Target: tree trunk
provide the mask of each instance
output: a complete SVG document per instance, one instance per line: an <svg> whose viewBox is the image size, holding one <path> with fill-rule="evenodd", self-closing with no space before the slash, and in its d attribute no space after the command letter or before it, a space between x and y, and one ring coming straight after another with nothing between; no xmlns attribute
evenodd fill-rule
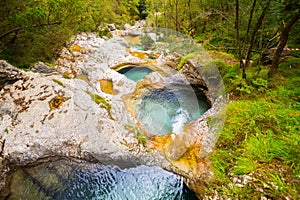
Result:
<svg viewBox="0 0 300 200"><path fill-rule="evenodd" d="M244 51L246 47L246 45L248 41L248 37L251 25L251 24L253 17L254 9L256 5L256 0L254 0L252 5L249 17L247 28L243 44L243 47L241 51L242 52L242 56L244 55Z"/></svg>
<svg viewBox="0 0 300 200"><path fill-rule="evenodd" d="M271 68L268 75L271 77L274 75L278 68L281 55L286 44L290 33L291 29L295 23L296 23L300 16L300 12L297 12L297 13L293 15L292 19L284 26L281 32L281 34L277 48L273 57Z"/></svg>
<svg viewBox="0 0 300 200"><path fill-rule="evenodd" d="M257 32L259 29L263 21L263 20L267 13L270 7L270 0L269 0L267 5L263 10L253 30L251 37L250 42L247 53L246 58L245 64L247 68L248 65L249 67L251 52L254 45Z"/></svg>
<svg viewBox="0 0 300 200"><path fill-rule="evenodd" d="M259 46L260 56L258 62L259 65L263 64L262 63L263 56L265 52L265 48L263 48L263 40L265 32L265 28L267 16L268 13L266 13L266 15L263 20L262 27L261 35L260 37Z"/></svg>
<svg viewBox="0 0 300 200"><path fill-rule="evenodd" d="M190 36L194 36L194 24L192 14L191 4L191 0L188 0L188 10L189 14L188 12L189 18L189 25L188 29Z"/></svg>
<svg viewBox="0 0 300 200"><path fill-rule="evenodd" d="M239 0L236 0L236 11L235 9L236 13L235 12L236 16L236 23L235 21L236 35L237 43L239 56L240 66L242 69L242 78L245 79L246 79L245 66L242 59L242 51L240 43L240 39L239 26Z"/></svg>

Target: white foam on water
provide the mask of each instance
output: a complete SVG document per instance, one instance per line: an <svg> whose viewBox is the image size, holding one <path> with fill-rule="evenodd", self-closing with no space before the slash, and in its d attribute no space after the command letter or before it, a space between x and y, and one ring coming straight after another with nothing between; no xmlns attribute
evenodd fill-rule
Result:
<svg viewBox="0 0 300 200"><path fill-rule="evenodd" d="M185 123L189 121L190 117L188 111L183 109L181 107L176 111L176 115L173 117L172 122L172 132L176 134L182 134L183 130L183 127Z"/></svg>

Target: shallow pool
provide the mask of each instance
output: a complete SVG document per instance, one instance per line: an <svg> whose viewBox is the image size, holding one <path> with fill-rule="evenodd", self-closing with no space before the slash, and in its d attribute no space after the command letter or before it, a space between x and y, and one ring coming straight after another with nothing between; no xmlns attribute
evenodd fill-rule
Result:
<svg viewBox="0 0 300 200"><path fill-rule="evenodd" d="M119 73L124 74L127 78L131 80L136 81L143 79L144 77L154 71L145 66L129 66L131 65L127 66L118 70Z"/></svg>
<svg viewBox="0 0 300 200"><path fill-rule="evenodd" d="M15 169L12 175L10 185L10 194L8 199L23 199L38 200L42 199L67 200L87 200L91 199L116 200L152 200L159 199L163 200L188 199L197 199L194 193L187 188L181 179L173 174L158 167L137 166L132 168L122 169L115 166L107 166L97 163L93 163L67 158L61 158L49 161L25 167L19 167Z"/></svg>
<svg viewBox="0 0 300 200"><path fill-rule="evenodd" d="M181 134L184 125L193 120L198 118L211 107L207 100L205 96L200 92L195 91L190 85L180 84L175 85L171 85L167 87L158 89L154 89L144 94L141 99L136 100L136 115L138 118L149 132L156 135L164 135L171 132L178 134Z"/></svg>

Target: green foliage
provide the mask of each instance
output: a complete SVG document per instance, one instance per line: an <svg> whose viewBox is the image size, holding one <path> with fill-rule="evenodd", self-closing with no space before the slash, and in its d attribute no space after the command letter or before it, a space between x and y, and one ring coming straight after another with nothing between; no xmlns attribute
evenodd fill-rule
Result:
<svg viewBox="0 0 300 200"><path fill-rule="evenodd" d="M216 148L211 157L215 179L210 185L209 193L213 189L218 191L221 196L245 199L258 199L264 196L271 198L278 199L288 196L291 200L299 197L300 165L300 151L299 147L300 141L300 123L299 100L300 89L297 87L300 80L300 65L296 62L287 60L283 63L297 63L292 67L287 70L284 64L280 66L280 74L270 79L265 76L268 72L267 68L263 68L257 73L255 68L248 69L247 80L241 80L240 68L216 62L219 68L224 77L224 83L226 84L227 90L234 94L237 99L227 106L225 125L217 143ZM253 179L241 188L237 185L233 184L233 179L245 174L249 176ZM249 89L250 94L246 93Z"/></svg>
<svg viewBox="0 0 300 200"><path fill-rule="evenodd" d="M238 157L236 160L235 166L232 169L232 173L236 174L237 175L242 175L247 174L256 170L257 168L257 166L254 160L246 157Z"/></svg>
<svg viewBox="0 0 300 200"><path fill-rule="evenodd" d="M245 79L243 79L240 75L236 75L232 80L231 78L231 86L232 92L236 95L240 96L241 95L251 95L252 87L249 85L248 84Z"/></svg>
<svg viewBox="0 0 300 200"><path fill-rule="evenodd" d="M224 82L226 86L226 92L231 93L236 96L253 97L254 97L263 93L264 93L269 90L269 81L267 77L268 71L268 69L260 69L258 72L254 67L252 70L248 70L247 73L247 79L243 79L241 75L241 71L240 70L239 65L227 65L220 61L216 61L218 62L215 62L219 69L223 77Z"/></svg>
<svg viewBox="0 0 300 200"><path fill-rule="evenodd" d="M147 0L139 0L139 4L137 6L139 19L146 19L146 18L148 15L149 10L148 9L149 5L147 4Z"/></svg>
<svg viewBox="0 0 300 200"><path fill-rule="evenodd" d="M71 77L67 74L63 74L63 78L67 79L71 79Z"/></svg>
<svg viewBox="0 0 300 200"><path fill-rule="evenodd" d="M300 150L298 146L300 142L300 135L298 134L300 129L300 117L299 112L273 103L258 101L236 101L227 106L227 116L224 128L217 144L217 148L211 158L214 168L215 176L215 184L220 184L220 187L215 185L220 193L227 195L232 194L235 198L239 195L255 195L259 197L261 194L255 189L260 188L264 188L265 195L269 195L276 198L288 195L294 198L298 195L294 191L296 184L295 179L286 179L283 182L283 177L288 173L296 175L300 167ZM246 192L242 194L238 187L233 187L229 193L225 193L221 186L225 184L230 184L229 174L236 175L252 174L251 176L258 181L253 182L245 186ZM283 170L276 171L279 168Z"/></svg>
<svg viewBox="0 0 300 200"><path fill-rule="evenodd" d="M255 53L257 54L253 54L251 57L251 60L258 60L260 58L260 54L259 53Z"/></svg>
<svg viewBox="0 0 300 200"><path fill-rule="evenodd" d="M146 147L147 139L147 137L141 132L139 128L134 125L128 124L126 124L125 127L127 130L134 133L137 139L139 144L141 144L145 147ZM151 152L151 150L147 148L146 150L147 152Z"/></svg>
<svg viewBox="0 0 300 200"><path fill-rule="evenodd" d="M141 42L145 50L147 50L151 49L151 48L154 43L154 42L150 36L146 35L145 35L141 37Z"/></svg>
<svg viewBox="0 0 300 200"><path fill-rule="evenodd" d="M225 125L210 159L211 159L215 176L207 191L210 194L213 190L217 191L220 196L244 199L258 199L265 197L276 199L288 197L295 200L299 197L300 165L300 151L299 147L300 141L300 137L299 133L300 129L300 90L298 86L300 81L300 66L297 59L289 58L279 68L280 73L271 79L267 77L268 69L262 66L247 69L247 80L241 79L241 70L238 65L234 65L226 64L220 60L215 62L223 76L225 85L228 92L230 92L235 100L227 106ZM241 179L245 174L252 179L247 183L237 182L242 183L242 187L233 181L237 179Z"/></svg>
<svg viewBox="0 0 300 200"><path fill-rule="evenodd" d="M255 87L258 92L266 92L268 89L268 80L261 78L257 78L254 80L252 80L252 84L254 88Z"/></svg>
<svg viewBox="0 0 300 200"><path fill-rule="evenodd" d="M298 50L295 50L291 51L292 56L297 57L299 58L300 56L300 51ZM296 44L300 43L300 40L299 42Z"/></svg>
<svg viewBox="0 0 300 200"><path fill-rule="evenodd" d="M98 30L98 36L101 37L105 36L111 38L112 36L113 35L109 32L108 28L105 28L101 30Z"/></svg>
<svg viewBox="0 0 300 200"><path fill-rule="evenodd" d="M294 68L299 65L300 65L300 58L293 58L289 59L281 63L279 67L282 68L286 68L286 69L290 68Z"/></svg>
<svg viewBox="0 0 300 200"><path fill-rule="evenodd" d="M110 23L114 20L120 19L115 13L122 8L117 6L118 2L107 0L61 0L57 1L53 0L31 0L27 1L13 0L2 0L0 6L1 19L0 24L0 58L4 59L17 66L29 67L38 61L51 62L55 59L61 49L71 36L76 34L80 31L98 31L97 27L106 23ZM135 0L130 3L133 10L139 3ZM119 22L124 24L124 21Z"/></svg>
<svg viewBox="0 0 300 200"><path fill-rule="evenodd" d="M195 53L189 53L189 54L182 56L178 65L177 70L178 71L180 71L181 67L182 68L186 61L187 60L194 57L195 55Z"/></svg>
<svg viewBox="0 0 300 200"><path fill-rule="evenodd" d="M63 87L66 87L60 80L56 79L52 79L54 82Z"/></svg>
<svg viewBox="0 0 300 200"><path fill-rule="evenodd" d="M93 101L95 101L98 105L99 103L100 107L106 109L110 118L110 119L114 120L114 119L111 114L111 112L112 106L102 97L97 94L95 94L89 91L86 91L91 97Z"/></svg>
<svg viewBox="0 0 300 200"><path fill-rule="evenodd" d="M147 141L147 139L138 128L137 131L137 138L139 143L142 144L145 148Z"/></svg>

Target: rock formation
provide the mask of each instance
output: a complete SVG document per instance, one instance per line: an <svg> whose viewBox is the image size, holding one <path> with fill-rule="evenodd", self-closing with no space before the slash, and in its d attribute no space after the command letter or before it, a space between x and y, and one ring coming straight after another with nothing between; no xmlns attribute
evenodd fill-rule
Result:
<svg viewBox="0 0 300 200"><path fill-rule="evenodd" d="M133 49L128 50L129 43L121 37L116 36L106 41L94 34L82 33L74 38L71 46L62 50L61 55L54 64L55 71L44 64L39 63L32 68L32 72L22 72L4 61L0 61L0 139L2 146L1 157L18 165L24 165L44 157L58 155L97 160L108 165L117 165L121 167L128 167L142 164L159 166L182 176L189 180L188 185L197 192L203 186L210 176L209 163L207 155L211 150L216 139L213 130L215 126L206 121L208 116L213 116L220 111L223 103L222 96L210 98L212 109L203 116L184 127L185 135L181 136L171 134L160 137L149 137L139 126L140 122L132 114L130 106L124 100L124 96L131 97L137 93L139 87L144 87L143 81L136 83L128 79L114 70L116 66L127 63L155 65L154 72L145 79L151 85L161 82L165 76L176 72L166 65L168 58L162 55L157 55L155 61L149 61L145 57L139 58L130 53ZM198 84L210 95L209 84L204 84L205 79L198 73L192 77L194 81L199 78ZM180 73L186 74L193 63L189 62Z"/></svg>

